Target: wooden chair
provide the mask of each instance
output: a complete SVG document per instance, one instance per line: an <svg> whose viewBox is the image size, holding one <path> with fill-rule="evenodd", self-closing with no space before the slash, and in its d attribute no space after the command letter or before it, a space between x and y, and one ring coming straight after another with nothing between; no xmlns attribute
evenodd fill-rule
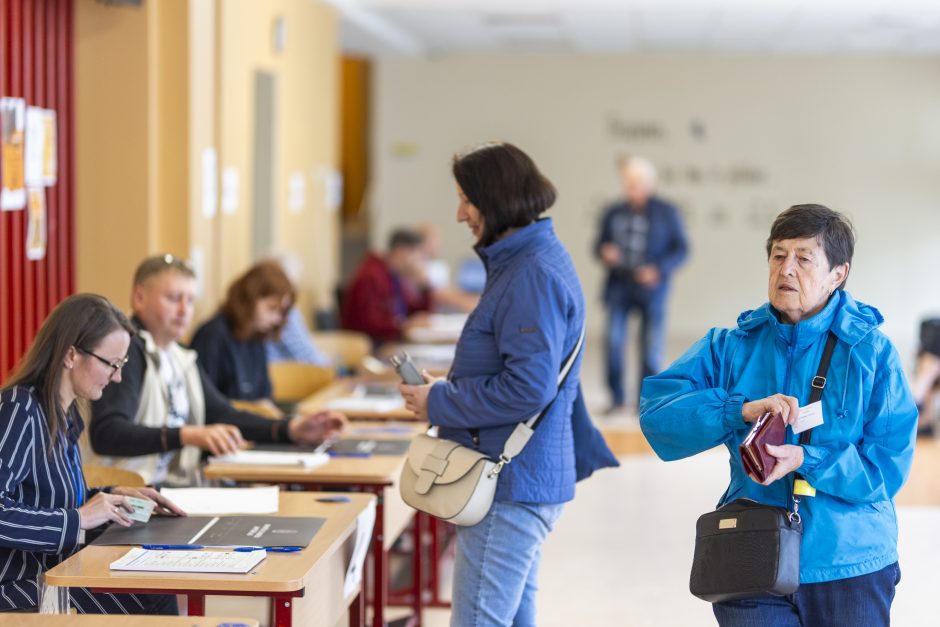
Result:
<svg viewBox="0 0 940 627"><path fill-rule="evenodd" d="M335 376L335 372L332 368L324 367L298 362L274 362L269 364L269 375L272 385L272 399L278 403L287 403L300 401L331 383Z"/></svg>
<svg viewBox="0 0 940 627"><path fill-rule="evenodd" d="M87 484L89 488L97 488L113 486L142 487L146 485L142 476L135 472L121 468L109 466L93 465L83 465L83 472Z"/></svg>
<svg viewBox="0 0 940 627"><path fill-rule="evenodd" d="M330 359L331 363L335 366L353 370L360 369L363 358L370 354L372 349L372 342L368 336L359 332L346 330L315 331L310 335L315 347Z"/></svg>
<svg viewBox="0 0 940 627"><path fill-rule="evenodd" d="M237 409L241 411L245 411L256 414L269 419L279 419L284 417L283 412L275 406L268 402L230 399L230 404Z"/></svg>

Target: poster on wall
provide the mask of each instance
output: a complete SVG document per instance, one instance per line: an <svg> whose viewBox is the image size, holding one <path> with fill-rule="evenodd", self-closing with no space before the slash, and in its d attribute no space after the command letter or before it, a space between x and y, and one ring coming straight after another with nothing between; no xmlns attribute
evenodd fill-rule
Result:
<svg viewBox="0 0 940 627"><path fill-rule="evenodd" d="M29 260L39 260L45 258L47 241L46 228L46 212L45 187L29 187L28 192L28 221L26 241L26 255Z"/></svg>
<svg viewBox="0 0 940 627"><path fill-rule="evenodd" d="M22 209L26 203L26 197L24 176L25 110L25 101L20 98L0 98L0 127L2 146L0 153L3 165L2 186L0 193L0 206L4 210L15 210Z"/></svg>
<svg viewBox="0 0 940 627"><path fill-rule="evenodd" d="M26 110L25 165L25 183L28 188L55 185L57 178L56 113L52 110L29 106Z"/></svg>

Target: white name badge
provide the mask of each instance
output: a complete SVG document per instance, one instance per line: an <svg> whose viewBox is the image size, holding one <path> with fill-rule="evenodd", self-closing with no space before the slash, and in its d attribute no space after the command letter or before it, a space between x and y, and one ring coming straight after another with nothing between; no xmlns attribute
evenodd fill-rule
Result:
<svg viewBox="0 0 940 627"><path fill-rule="evenodd" d="M791 426L794 433L798 434L809 429L822 425L824 421L821 401L817 401L806 406L800 408L798 418Z"/></svg>

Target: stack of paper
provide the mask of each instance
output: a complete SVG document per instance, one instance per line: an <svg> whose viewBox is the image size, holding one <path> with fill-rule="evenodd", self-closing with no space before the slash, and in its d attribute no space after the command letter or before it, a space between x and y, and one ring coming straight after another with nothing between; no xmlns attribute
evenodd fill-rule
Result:
<svg viewBox="0 0 940 627"><path fill-rule="evenodd" d="M387 413L404 408L404 401L401 397L397 398L379 397L351 397L335 398L327 402L325 408L350 413L360 412L381 413Z"/></svg>
<svg viewBox="0 0 940 627"><path fill-rule="evenodd" d="M266 558L266 551L235 552L231 551L216 551L150 550L139 548L133 548L121 558L109 565L112 570L171 572L201 572L245 574Z"/></svg>
<svg viewBox="0 0 940 627"><path fill-rule="evenodd" d="M257 465L289 465L310 468L325 464L330 458L328 454L322 453L278 452L250 450L243 450L234 454L209 458L210 463L244 464Z"/></svg>
<svg viewBox="0 0 940 627"><path fill-rule="evenodd" d="M278 513L279 486L266 486L250 488L162 488L161 493L180 507L190 515L205 515L210 516L230 514L263 514Z"/></svg>

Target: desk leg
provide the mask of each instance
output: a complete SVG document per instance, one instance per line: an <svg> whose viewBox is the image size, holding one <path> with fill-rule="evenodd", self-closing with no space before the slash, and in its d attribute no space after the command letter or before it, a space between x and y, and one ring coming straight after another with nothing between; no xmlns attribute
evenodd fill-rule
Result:
<svg viewBox="0 0 940 627"><path fill-rule="evenodd" d="M387 553L384 547L384 488L377 487L371 491L377 496L376 515L373 537L372 559L373 571L373 627L385 627L384 613L387 603L388 572Z"/></svg>
<svg viewBox="0 0 940 627"><path fill-rule="evenodd" d="M364 627L365 615L365 610L364 606L365 600L365 589L363 588L354 600L349 609L349 627Z"/></svg>
<svg viewBox="0 0 940 627"><path fill-rule="evenodd" d="M205 616L205 595L196 593L187 593L187 616Z"/></svg>
<svg viewBox="0 0 940 627"><path fill-rule="evenodd" d="M271 627L292 627L292 601L291 597L286 597L276 596L272 598L272 603L271 614L272 616Z"/></svg>

